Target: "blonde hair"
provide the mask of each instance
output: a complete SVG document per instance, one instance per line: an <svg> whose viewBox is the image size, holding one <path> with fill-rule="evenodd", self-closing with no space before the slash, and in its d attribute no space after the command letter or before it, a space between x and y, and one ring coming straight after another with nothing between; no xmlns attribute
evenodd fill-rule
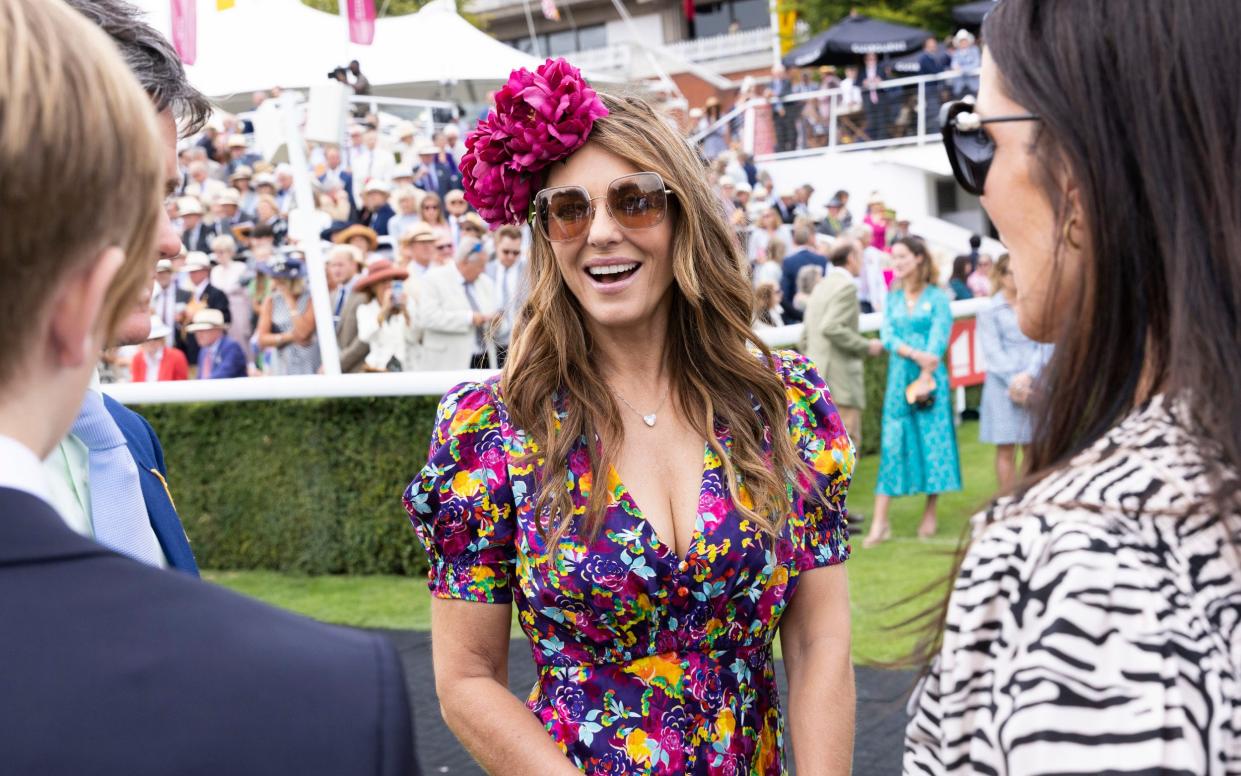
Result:
<svg viewBox="0 0 1241 776"><path fill-rule="evenodd" d="M1001 288L1003 277L1007 274L1010 260L1008 252L1003 252L994 261L988 275L988 279L990 283L992 291L999 292Z"/></svg>
<svg viewBox="0 0 1241 776"><path fill-rule="evenodd" d="M433 192L426 192L418 204L419 215L423 222L433 226L441 226L447 224L443 202L439 196ZM435 203L437 207L438 219L433 223L426 219L421 217L421 211L428 201Z"/></svg>
<svg viewBox="0 0 1241 776"><path fill-rule="evenodd" d="M348 244L335 244L327 254L327 260L329 261L335 258L339 255L342 255L351 262L360 267L364 267L365 263L365 257L362 251L354 245Z"/></svg>
<svg viewBox="0 0 1241 776"><path fill-rule="evenodd" d="M235 240L230 235L222 234L211 239L209 243L210 251L215 252L226 250L231 253L235 254L237 250L237 245Z"/></svg>
<svg viewBox="0 0 1241 776"><path fill-rule="evenodd" d="M773 238L767 244L764 249L765 258L769 261L776 263L781 263L787 254L787 245L783 239Z"/></svg>
<svg viewBox="0 0 1241 776"><path fill-rule="evenodd" d="M133 312L143 288L150 282L161 206L164 162L155 109L105 34L62 3L43 0L6 0L0 4L0 202L0 278L0 329L6 333L0 355L0 381L12 377L31 341L55 287L67 273L90 263L106 248L120 247L125 257L105 296L98 321L109 341L122 320ZM73 201L77 214L67 230L61 214L63 203Z"/></svg>
<svg viewBox="0 0 1241 776"><path fill-rule="evenodd" d="M416 215L418 214L423 196L421 190L409 185L399 186L393 193L392 201L396 202L399 211L401 202L407 198L412 198L414 205L411 214ZM407 215L403 211L401 215Z"/></svg>
<svg viewBox="0 0 1241 776"><path fill-rule="evenodd" d="M740 514L773 538L782 528L800 479L811 480L786 431L788 414L785 387L774 367L775 359L752 329L753 295L745 260L693 149L641 99L600 94L610 113L595 124L588 142L631 162L637 169L657 172L672 191L668 216L672 221L671 257L674 280L665 360L673 379L671 399L723 462L728 486ZM530 292L515 329L518 333L500 380L514 425L525 430L537 446L528 461L539 468L539 489L534 514L541 516L538 528L550 547L567 531L574 517L570 491L565 486L569 457L582 439L601 439L601 445L586 444L592 483L607 483L624 435L619 407L592 358L592 345L582 310L558 268L550 241L536 228L530 252ZM609 490L602 486L591 488L582 532L589 538L598 535ZM713 431L717 420L732 431L731 450L725 452ZM558 400L563 399L567 415L557 423ZM739 494L742 480L749 499Z"/></svg>

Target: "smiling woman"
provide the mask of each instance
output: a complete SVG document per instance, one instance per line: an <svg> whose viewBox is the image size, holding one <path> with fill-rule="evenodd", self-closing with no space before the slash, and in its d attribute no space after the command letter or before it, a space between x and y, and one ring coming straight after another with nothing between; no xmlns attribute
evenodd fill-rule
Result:
<svg viewBox="0 0 1241 776"><path fill-rule="evenodd" d="M495 222L532 218L531 291L506 366L499 378L458 386L442 400L427 465L406 492L406 506L430 557L436 679L446 721L474 756L492 773L782 774L785 719L774 684L772 642L779 633L791 685L789 721L801 773L848 773L851 755L853 704L847 585L842 564L849 554L844 503L854 455L829 393L812 366L797 354L767 352L750 327L752 294L740 250L690 146L639 99L596 95L566 63L553 60L533 74L522 71L496 96L497 111L481 123L462 165L467 199ZM523 708L504 688L509 620L514 603L540 674Z"/></svg>

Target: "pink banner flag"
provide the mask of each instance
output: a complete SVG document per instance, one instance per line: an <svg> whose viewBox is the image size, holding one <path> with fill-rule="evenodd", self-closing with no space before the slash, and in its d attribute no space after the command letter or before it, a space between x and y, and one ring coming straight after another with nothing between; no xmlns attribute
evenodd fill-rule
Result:
<svg viewBox="0 0 1241 776"><path fill-rule="evenodd" d="M549 20L556 21L560 21L560 14L556 5L555 0L542 0L541 7L544 17Z"/></svg>
<svg viewBox="0 0 1241 776"><path fill-rule="evenodd" d="M374 39L376 14L373 0L348 0L348 10L349 36L352 43L359 45L371 45Z"/></svg>
<svg viewBox="0 0 1241 776"><path fill-rule="evenodd" d="M195 63L197 43L196 38L196 8L197 0L170 0L171 6L171 31L174 47L184 64L191 65Z"/></svg>

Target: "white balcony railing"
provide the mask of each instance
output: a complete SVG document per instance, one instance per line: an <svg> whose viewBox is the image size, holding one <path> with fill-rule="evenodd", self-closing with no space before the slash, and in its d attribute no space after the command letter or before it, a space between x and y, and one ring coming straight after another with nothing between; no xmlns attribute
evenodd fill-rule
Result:
<svg viewBox="0 0 1241 776"><path fill-rule="evenodd" d="M733 60L757 57L764 62L769 60L772 50L771 29L761 28L742 32L663 44L659 48L668 55L667 59L677 60L696 65L716 65ZM642 61L641 49L649 44L643 42L635 43L625 41L604 47L573 52L565 55L570 62L586 71L616 75L641 75L630 73L631 68Z"/></svg>

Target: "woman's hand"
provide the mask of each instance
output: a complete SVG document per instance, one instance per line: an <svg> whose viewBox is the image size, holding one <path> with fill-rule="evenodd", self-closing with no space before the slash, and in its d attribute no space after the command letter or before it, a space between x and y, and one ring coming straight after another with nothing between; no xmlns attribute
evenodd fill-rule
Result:
<svg viewBox="0 0 1241 776"><path fill-rule="evenodd" d="M1028 373L1020 373L1011 380L1009 384L1008 394L1011 401L1018 406L1023 406L1027 404L1031 396L1033 387L1033 379Z"/></svg>
<svg viewBox="0 0 1241 776"><path fill-rule="evenodd" d="M909 357L921 367L924 373L932 373L937 369L940 363L940 359L933 354L922 351L914 351Z"/></svg>

